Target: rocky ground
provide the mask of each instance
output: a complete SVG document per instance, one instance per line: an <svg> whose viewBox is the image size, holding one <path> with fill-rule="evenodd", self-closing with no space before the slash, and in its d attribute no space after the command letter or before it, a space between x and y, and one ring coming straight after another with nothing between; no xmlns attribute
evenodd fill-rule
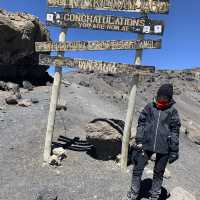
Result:
<svg viewBox="0 0 200 200"><path fill-rule="evenodd" d="M5 200L53 199L57 196L59 200L92 200L96 199L101 200L121 200L125 195L130 185L131 177L131 167L130 165L128 173L121 173L119 166L112 160L104 161L100 159L95 159L83 151L77 151L67 150L67 157L62 163L62 167L51 167L43 166L42 158L49 104L49 99L51 88L49 85L42 87L37 87L30 91L29 90L20 88L20 93L23 99L39 99L38 103L31 102L27 107L17 105L9 105L5 103L5 98L9 96L11 92L7 91L0 91L0 132L1 136L0 145L0 170L1 174L0 179L0 199ZM136 112L137 116L147 101L151 100L160 84L166 82L173 82L175 85L175 98L181 117L184 128L180 137L180 159L175 164L168 166L168 179L165 179L164 187L175 194L171 199L177 200L182 199L196 199L200 196L199 184L200 184L199 166L200 160L200 146L195 143L199 143L199 125L200 117L198 114L200 110L200 85L198 80L194 80L189 75L171 72L157 72L155 75L144 80L139 84L138 89ZM68 86L62 84L60 96L61 101L66 103L67 110L61 110L57 112L54 135L54 142L61 135L72 138L77 136L84 140L87 134L85 127L88 122L96 118L112 118L124 120L126 114L128 94L132 81L130 77L113 76L103 75L76 73L64 75L64 80L72 83ZM145 171L144 176L144 185L148 186L150 182L152 168L150 164ZM177 192L185 195L181 197L175 197ZM167 198L162 197L163 200Z"/></svg>

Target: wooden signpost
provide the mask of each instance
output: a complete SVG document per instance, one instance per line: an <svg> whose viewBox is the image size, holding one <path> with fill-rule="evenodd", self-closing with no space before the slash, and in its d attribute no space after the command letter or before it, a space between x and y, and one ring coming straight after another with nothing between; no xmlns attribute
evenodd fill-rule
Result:
<svg viewBox="0 0 200 200"><path fill-rule="evenodd" d="M69 42L69 41L61 43L61 42L54 43L52 42L36 42L35 44L35 48L36 52L41 52L60 51L84 51L111 50L122 50L141 49L160 49L161 47L161 40L115 40L112 40L108 41L73 41Z"/></svg>
<svg viewBox="0 0 200 200"><path fill-rule="evenodd" d="M93 9L100 10L125 11L134 12L160 13L164 14L168 13L169 9L169 0L108 0L58 0L48 0L48 6L53 7L60 7L58 6L69 8Z"/></svg>
<svg viewBox="0 0 200 200"><path fill-rule="evenodd" d="M66 58L56 56L52 56L44 55L41 54L39 60L39 64L42 65L48 65L46 66L53 65L58 67L61 66L66 66L74 68L78 68L87 71L98 71L100 72L113 74L120 73L135 74L142 73L142 74L149 73L147 74L152 73L155 71L155 67L153 66L149 66L135 65L119 63L114 63L99 61L87 60L70 58L64 57Z"/></svg>
<svg viewBox="0 0 200 200"><path fill-rule="evenodd" d="M154 13L167 14L169 10L169 0L86 0L48 0L48 7L63 7L65 8L64 12L48 12L46 18L47 25L57 26L62 28L62 29L58 43L48 42L39 42L35 44L36 52L44 52L57 51L59 56L51 56L44 54L40 54L39 63L42 65L55 65L55 73L50 106L45 142L44 155L44 162L47 162L51 154L51 147L55 121L56 107L59 95L61 79L62 77L62 67L64 66L82 69L88 71L97 71L110 74L118 73L139 74L147 74L155 72L155 67L141 65L142 55L143 49L157 49L161 48L161 40L144 40L144 34L159 35L163 35L164 29L164 23L160 20L152 20L147 17L147 13ZM64 51L76 51L113 50L121 50L123 49L136 49L135 64L133 65L118 63L112 63L100 61L87 60L71 58L64 58ZM138 40L122 40L100 41L65 41L65 33L64 28L74 28L89 29L111 31L117 31L138 33ZM127 165L128 149L134 112L137 86L134 84L130 93L128 108L125 124L122 145L122 150L121 169L126 171ZM142 17L140 18L120 17L107 15L97 15L74 13L70 11L74 8L104 10L134 12L142 12Z"/></svg>
<svg viewBox="0 0 200 200"><path fill-rule="evenodd" d="M108 15L107 16L103 15L96 15L82 14L72 13L56 12L54 13L47 13L46 19L47 25L51 25L64 27L77 28L87 29L102 30L112 31L131 32L139 33L143 34L162 35L164 30L164 23L160 20L154 20L143 18L135 18L119 17Z"/></svg>

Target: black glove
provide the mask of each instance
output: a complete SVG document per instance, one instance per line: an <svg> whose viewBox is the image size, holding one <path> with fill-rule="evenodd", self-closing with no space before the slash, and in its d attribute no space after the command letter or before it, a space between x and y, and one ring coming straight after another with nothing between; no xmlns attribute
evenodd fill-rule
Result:
<svg viewBox="0 0 200 200"><path fill-rule="evenodd" d="M132 163L136 164L137 162L137 160L141 153L142 153L143 156L144 153L142 144L135 144L131 147L133 147L132 156Z"/></svg>
<svg viewBox="0 0 200 200"><path fill-rule="evenodd" d="M179 157L179 156L178 152L170 152L169 155L169 164L171 164L176 161Z"/></svg>

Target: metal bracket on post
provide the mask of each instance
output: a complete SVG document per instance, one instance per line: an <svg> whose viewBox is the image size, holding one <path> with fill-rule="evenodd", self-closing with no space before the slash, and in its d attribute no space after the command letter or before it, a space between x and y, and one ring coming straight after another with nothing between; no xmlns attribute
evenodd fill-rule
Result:
<svg viewBox="0 0 200 200"><path fill-rule="evenodd" d="M129 143L131 135L131 131L133 120L134 113L135 107L136 96L138 80L139 78L137 75L136 80L131 90L129 97L128 108L126 117L124 130L123 135L122 143L121 160L121 169L122 171L126 171L127 170L128 156ZM138 49L137 51L136 49L135 60L135 65L141 65L143 51L142 49ZM142 34L138 34L138 39L140 40L144 40L144 35Z"/></svg>

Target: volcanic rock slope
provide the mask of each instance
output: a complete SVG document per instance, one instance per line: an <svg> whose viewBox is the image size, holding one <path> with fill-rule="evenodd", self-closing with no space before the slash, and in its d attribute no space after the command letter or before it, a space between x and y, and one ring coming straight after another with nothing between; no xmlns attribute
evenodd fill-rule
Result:
<svg viewBox="0 0 200 200"><path fill-rule="evenodd" d="M95 159L86 153L82 152L67 150L67 158L62 162L62 166L57 168L44 166L42 164L42 158L49 104L49 98L51 89L50 85L45 87L37 87L32 91L28 91L21 89L22 98L39 98L39 103L27 108L23 107L6 105L3 100L9 95L7 92L0 92L0 132L1 136L0 145L0 174L0 199L5 200L19 200L23 199L28 200L37 199L39 193L45 197L50 189L52 191L48 194L57 195L59 200L92 200L96 199L101 200L117 200L121 199L125 196L130 184L131 178L131 165L128 173L121 173L119 168L114 161L104 161ZM112 118L124 120L126 115L128 92L133 81L131 77L125 76L117 76L99 75L92 73L75 73L64 75L64 81L68 81L72 84L67 87L62 84L60 98L67 104L67 110L57 112L55 124L54 139L55 142L60 134L70 138L77 136L84 140L86 135L85 127L88 122L96 118ZM189 134L197 135L198 131L193 133L189 126L193 124L198 128L200 105L199 100L200 96L198 88L199 86L199 81L178 72L158 72L152 77L147 78L139 84L136 105L136 120L140 111L145 104L152 99L155 94L156 90L161 84L169 81L174 83L175 87L175 98L182 120L183 125L188 129ZM171 191L175 187L180 187L199 198L200 194L199 186L200 184L199 165L200 161L200 146L194 143L183 133L181 133L180 140L180 159L174 164L167 167L172 177L171 179L165 179L164 187ZM144 178L151 178L151 176L147 171L152 170L150 165L144 174ZM134 121L133 132L136 124Z"/></svg>
<svg viewBox="0 0 200 200"><path fill-rule="evenodd" d="M36 85L40 85L45 83L50 80L47 71L48 67L38 65L38 53L35 52L35 42L50 41L50 35L48 31L38 18L34 16L27 13L15 13L0 9L0 63L0 80L5 81L11 81L15 82L20 83L24 80L28 80Z"/></svg>

